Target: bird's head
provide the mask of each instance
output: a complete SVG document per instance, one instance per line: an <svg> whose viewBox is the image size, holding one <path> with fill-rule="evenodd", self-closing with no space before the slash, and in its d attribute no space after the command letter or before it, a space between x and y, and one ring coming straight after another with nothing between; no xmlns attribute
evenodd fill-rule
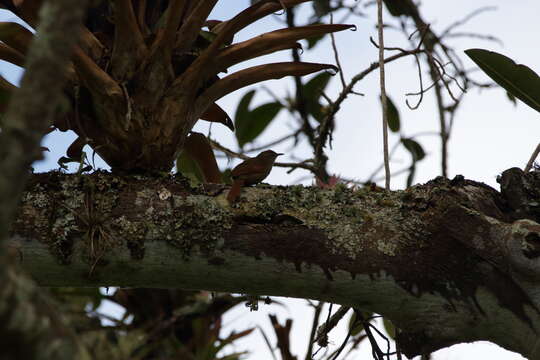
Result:
<svg viewBox="0 0 540 360"><path fill-rule="evenodd" d="M278 155L279 156L284 154L282 153L277 153L272 150L267 150L262 152L256 157L258 158L265 161L269 161L274 162Z"/></svg>

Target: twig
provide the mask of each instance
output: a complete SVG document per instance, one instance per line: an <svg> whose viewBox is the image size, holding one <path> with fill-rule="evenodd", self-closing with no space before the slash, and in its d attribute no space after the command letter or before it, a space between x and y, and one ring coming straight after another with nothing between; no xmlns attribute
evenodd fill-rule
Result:
<svg viewBox="0 0 540 360"><path fill-rule="evenodd" d="M328 139L330 127L334 117L339 110L341 105L345 100L349 94L353 93L354 86L372 72L379 68L379 62L373 62L368 68L354 76L346 87L341 92L336 100L329 105L327 115L323 120L319 129L319 136L315 148L315 167L318 168L320 163L324 162L324 148ZM383 60L386 64L406 56L422 53L425 51L421 49L417 48L412 50L403 52L389 57Z"/></svg>
<svg viewBox="0 0 540 360"><path fill-rule="evenodd" d="M274 349L273 349L269 339L268 337L262 328L263 327L258 326L257 327L261 333L262 336L266 344L273 359L274 360L278 360L274 353Z"/></svg>
<svg viewBox="0 0 540 360"><path fill-rule="evenodd" d="M495 42L501 45L503 45L503 41L500 39L496 37L491 35L481 34L466 32L460 32L458 33L451 33L447 35L446 34L446 38L457 38L464 37L482 40Z"/></svg>
<svg viewBox="0 0 540 360"><path fill-rule="evenodd" d="M313 346L314 341L315 343L315 337L319 319L320 315L321 312L324 305L324 302L320 301L314 308L315 308L312 325L311 329L310 334L307 351L306 352L305 360L312 360Z"/></svg>
<svg viewBox="0 0 540 360"><path fill-rule="evenodd" d="M328 334L338 323L346 314L350 309L350 307L342 306L330 317L330 315L326 322L318 328L317 332L317 336L315 337L314 342L316 342L322 347L326 347Z"/></svg>
<svg viewBox="0 0 540 360"><path fill-rule="evenodd" d="M349 330L346 337L342 343L342 344L339 349L335 352L335 356L332 357L332 360L336 360L338 357L342 352L347 344L352 332L353 328L352 325L349 329Z"/></svg>
<svg viewBox="0 0 540 360"><path fill-rule="evenodd" d="M383 129L383 146L385 169L385 186L386 190L390 190L390 167L389 162L388 139L388 105L386 93L385 84L384 40L383 29L382 0L377 0L377 5L378 37L380 46L379 49L379 55L380 85L381 93Z"/></svg>
<svg viewBox="0 0 540 360"><path fill-rule="evenodd" d="M296 89L296 94L295 98L296 108L301 117L303 130L311 145L315 147L315 134L313 128L309 122L309 118L308 113L306 108L305 97L303 91L303 86L301 78L298 76L294 76L294 80ZM295 15L294 10L289 8L290 9L286 9L286 14L287 26L291 28L295 27ZM293 62L300 62L300 57L298 48L293 48L292 51Z"/></svg>
<svg viewBox="0 0 540 360"><path fill-rule="evenodd" d="M540 144L538 144L538 145L531 156L524 170L525 173L528 173L532 167L535 160L540 152Z"/></svg>
<svg viewBox="0 0 540 360"><path fill-rule="evenodd" d="M381 349L380 349L374 336L371 330L369 322L363 317L360 310L356 309L355 310L356 318L360 320L362 323L364 327L364 329L372 347L372 354L375 360L383 360L384 358L384 354Z"/></svg>
<svg viewBox="0 0 540 360"><path fill-rule="evenodd" d="M343 69L340 62L339 58L339 54L338 52L336 43L334 33L330 33L331 38L331 42L335 60L337 66L339 70L338 72L339 74L343 89L346 87L346 81L345 81ZM330 13L330 24L333 24L333 15L334 14Z"/></svg>
<svg viewBox="0 0 540 360"><path fill-rule="evenodd" d="M315 173L316 169L313 165L307 165L313 160L305 160L298 163L286 163L284 162L274 163L274 166L278 167L282 167L291 168L290 172L294 171L294 170L299 168L303 169L308 170ZM251 158L244 154L236 152L222 145L215 140L209 139L209 141L212 147L213 148L222 152L231 157L238 158L244 160Z"/></svg>
<svg viewBox="0 0 540 360"><path fill-rule="evenodd" d="M295 133L284 136L264 145L252 148L249 149L244 151L245 153L249 153L257 151L265 150L279 144L292 138L297 138L302 130L297 130Z"/></svg>
<svg viewBox="0 0 540 360"><path fill-rule="evenodd" d="M475 10L466 16L462 19L455 22L450 25L442 32L440 37L443 38L447 36L455 28L463 25L474 17L484 12L497 10L497 7L493 6L485 6L487 7L482 7Z"/></svg>

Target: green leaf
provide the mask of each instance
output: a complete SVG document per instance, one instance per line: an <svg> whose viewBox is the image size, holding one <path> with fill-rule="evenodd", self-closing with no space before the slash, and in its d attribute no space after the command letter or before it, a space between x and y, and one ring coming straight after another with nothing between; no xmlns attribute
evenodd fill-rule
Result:
<svg viewBox="0 0 540 360"><path fill-rule="evenodd" d="M498 84L510 93L540 113L540 77L533 70L526 66L521 64L517 64L511 59L501 54L482 49L469 49L464 52L490 77Z"/></svg>
<svg viewBox="0 0 540 360"><path fill-rule="evenodd" d="M407 187L411 186L413 182L416 171L416 163L421 160L425 158L425 152L420 144L416 141L412 139L408 138L402 138L401 141L405 148L411 153L412 159L412 163L409 169L409 174L407 178Z"/></svg>
<svg viewBox="0 0 540 360"><path fill-rule="evenodd" d="M320 17L324 16L331 12L332 8L330 4L330 0L314 0L313 3L313 9L315 13L315 16Z"/></svg>
<svg viewBox="0 0 540 360"><path fill-rule="evenodd" d="M303 93L305 100L305 104L307 112L313 116L316 120L320 122L323 117L323 107L319 101L322 93L328 84L332 76L330 73L324 72L311 78L303 87Z"/></svg>
<svg viewBox="0 0 540 360"><path fill-rule="evenodd" d="M361 333L364 329L364 327L362 323L356 321L357 317L356 313L353 312L353 313L349 319L349 322L348 326L352 336L355 336ZM366 311L361 311L362 316L364 319L368 319L372 317L374 313ZM372 320L368 321L369 322Z"/></svg>
<svg viewBox="0 0 540 360"><path fill-rule="evenodd" d="M318 100L320 97L322 92L327 87L328 83L332 76L329 72L323 72L318 74L310 79L305 85L304 83L303 90L304 96L308 99Z"/></svg>
<svg viewBox="0 0 540 360"><path fill-rule="evenodd" d="M384 3L390 14L395 17L404 16L413 16L416 11L416 7L411 0L383 0Z"/></svg>
<svg viewBox="0 0 540 360"><path fill-rule="evenodd" d="M400 131L400 117L399 112L397 108L391 99L387 96L387 108L388 114L387 112L388 120L388 125L391 131L396 133Z"/></svg>
<svg viewBox="0 0 540 360"><path fill-rule="evenodd" d="M410 187L413 184L414 178L416 171L416 162L413 162L409 169L409 173L407 177L406 183L406 187Z"/></svg>
<svg viewBox="0 0 540 360"><path fill-rule="evenodd" d="M282 108L282 105L278 102L272 102L260 106L252 110L249 114L249 120L242 123L242 127L237 126L236 135L239 146L242 147L247 143L252 141L263 132L270 123L276 116Z"/></svg>
<svg viewBox="0 0 540 360"><path fill-rule="evenodd" d="M182 152L177 159L177 171L189 179L191 184L194 186L198 185L204 182L204 176L202 171L196 162L196 161L191 158L186 152Z"/></svg>
<svg viewBox="0 0 540 360"><path fill-rule="evenodd" d="M392 322L389 320L385 318L383 318L383 323L385 330L390 337L390 338L395 339L396 335L396 329Z"/></svg>
<svg viewBox="0 0 540 360"><path fill-rule="evenodd" d="M222 183L229 185L231 185L233 181L232 178L231 171L232 173L231 169L227 169L222 172Z"/></svg>
<svg viewBox="0 0 540 360"><path fill-rule="evenodd" d="M306 39L308 43L307 49L311 49L316 46L318 42L324 38L324 35L320 35L318 36L306 38ZM318 22L315 22L310 25L319 25L322 23Z"/></svg>
<svg viewBox="0 0 540 360"><path fill-rule="evenodd" d="M516 97L507 91L505 92L510 102L511 101L515 107L517 104L517 102Z"/></svg>
<svg viewBox="0 0 540 360"><path fill-rule="evenodd" d="M425 156L425 152L420 144L416 141L412 139L408 138L402 138L401 141L404 146L411 154L413 158L413 162L419 161L423 159Z"/></svg>
<svg viewBox="0 0 540 360"><path fill-rule="evenodd" d="M241 128L245 127L250 120L250 115L249 106L255 94L255 90L251 90L244 95L241 99L237 107L234 120L234 124L236 129L235 133L238 143L240 143L239 133Z"/></svg>

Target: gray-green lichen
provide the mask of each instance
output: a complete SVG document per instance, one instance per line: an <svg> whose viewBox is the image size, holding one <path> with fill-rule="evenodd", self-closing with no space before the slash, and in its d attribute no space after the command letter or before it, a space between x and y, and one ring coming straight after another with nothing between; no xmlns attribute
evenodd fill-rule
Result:
<svg viewBox="0 0 540 360"><path fill-rule="evenodd" d="M174 245L179 247L187 256L194 246L198 246L200 250L207 254L212 254L214 250L222 246L224 242L224 233L232 228L232 220L231 213L217 204L214 200L202 195L190 195L184 198L178 197L174 198L175 206L179 209L187 207L192 211L182 211L182 215L172 225L169 241Z"/></svg>
<svg viewBox="0 0 540 360"><path fill-rule="evenodd" d="M213 199L203 195L178 195L167 189L160 187L156 189L146 188L136 193L135 202L136 207L146 207L144 214L144 219L129 220L125 217L116 220L115 224L121 228L123 232L128 232L131 239L140 239L141 242L148 241L165 240L182 251L183 256L189 257L191 251L196 247L206 254L211 255L213 251L224 244L224 233L232 227L232 215L226 208L221 206Z"/></svg>
<svg viewBox="0 0 540 360"><path fill-rule="evenodd" d="M257 190L247 188L243 190L243 197L248 199L235 206L237 214L255 217L267 220L279 215L286 215L296 218L308 227L323 230L328 238L328 248L331 252L342 254L353 259L364 249L369 233L378 231L378 237L382 228L387 232L387 236L377 248L386 255L393 256L398 246L396 242L386 243L399 232L397 222L401 221L399 209L401 203L399 194L384 191L354 190L340 184L331 189L324 189L312 187L308 188L299 185L286 187L275 187L270 191L265 191L263 196L259 196Z"/></svg>

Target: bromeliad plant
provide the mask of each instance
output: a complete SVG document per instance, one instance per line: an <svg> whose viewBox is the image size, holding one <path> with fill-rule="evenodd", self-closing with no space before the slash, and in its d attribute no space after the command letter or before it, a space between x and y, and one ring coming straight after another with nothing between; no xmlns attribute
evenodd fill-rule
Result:
<svg viewBox="0 0 540 360"><path fill-rule="evenodd" d="M226 74L228 68L243 61L278 51L299 47L297 40L316 37L354 27L350 25L316 25L284 29L270 32L239 43L234 43L235 34L256 21L271 14L311 0L261 0L226 21L209 20L208 16L219 0L97 0L92 2L71 66L67 70L69 80L65 92L70 101L69 109L57 118L52 129L72 130L79 136L66 152L69 158L80 160L84 145L89 144L113 169L128 172L169 171L179 153L185 145L191 129L199 119L221 123L234 130L230 117L214 102L239 88L263 81L291 75L300 76L323 70L336 69L333 65L315 63L293 62L274 63L257 66ZM22 67L33 33L21 25L11 22L2 22L0 26L0 58ZM35 27L42 0L1 0L0 5ZM1 78L0 85L4 101L16 88Z"/></svg>

